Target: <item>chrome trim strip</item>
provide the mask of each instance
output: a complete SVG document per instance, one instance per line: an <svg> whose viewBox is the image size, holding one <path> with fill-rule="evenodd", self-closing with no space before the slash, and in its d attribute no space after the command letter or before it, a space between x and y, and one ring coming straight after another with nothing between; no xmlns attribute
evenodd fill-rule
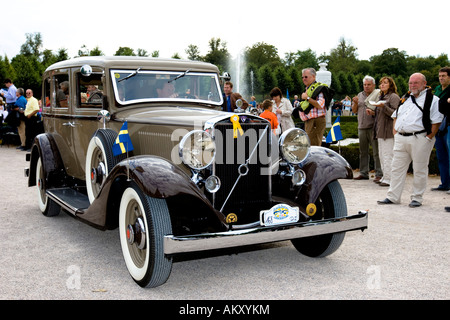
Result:
<svg viewBox="0 0 450 320"><path fill-rule="evenodd" d="M305 222L288 225L272 227L258 227L241 230L234 230L223 232L181 236L166 235L164 238L164 254L172 254L201 251L241 246L274 242L333 233L343 232L361 229L362 230L366 229L368 224L368 211L360 211L356 215L338 218L317 221Z"/></svg>

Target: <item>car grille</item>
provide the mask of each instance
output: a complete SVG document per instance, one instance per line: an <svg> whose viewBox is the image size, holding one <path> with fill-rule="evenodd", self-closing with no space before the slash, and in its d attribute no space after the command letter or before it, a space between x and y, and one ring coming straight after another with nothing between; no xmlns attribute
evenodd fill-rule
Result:
<svg viewBox="0 0 450 320"><path fill-rule="evenodd" d="M249 163L247 175L241 177L222 211L224 214L248 211L249 206L253 209L259 207L266 208L271 197L271 176L267 173L270 166L270 126L265 123L240 123L245 135L233 138L233 123L218 123L215 127L216 155L216 161L213 168L214 174L220 178L221 182L221 188L214 195L213 202L216 209L220 210L222 207L239 176L239 166L244 163L250 156L266 128L267 132L259 144ZM246 171L242 169L241 172Z"/></svg>

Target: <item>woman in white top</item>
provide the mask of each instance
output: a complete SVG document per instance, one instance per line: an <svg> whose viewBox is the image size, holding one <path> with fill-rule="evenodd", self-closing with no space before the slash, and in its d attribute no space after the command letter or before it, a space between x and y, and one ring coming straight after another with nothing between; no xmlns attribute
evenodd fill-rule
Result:
<svg viewBox="0 0 450 320"><path fill-rule="evenodd" d="M280 128L282 129L277 132L281 133L291 128L296 127L292 119L292 115L293 109L291 102L287 99L283 97L281 90L277 86L271 90L270 95L273 101L273 111L277 116Z"/></svg>

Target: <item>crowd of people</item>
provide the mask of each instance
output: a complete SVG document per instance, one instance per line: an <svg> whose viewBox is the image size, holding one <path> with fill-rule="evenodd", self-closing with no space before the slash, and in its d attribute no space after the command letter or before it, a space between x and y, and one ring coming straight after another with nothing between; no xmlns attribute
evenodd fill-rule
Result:
<svg viewBox="0 0 450 320"><path fill-rule="evenodd" d="M20 140L20 145L16 148L24 151L29 151L35 136L41 132L41 127L40 102L35 98L31 89L16 88L11 79L5 79L4 84L7 89L2 89L0 92L0 137L3 141L3 136L9 132L18 133Z"/></svg>
<svg viewBox="0 0 450 320"><path fill-rule="evenodd" d="M446 191L450 194L450 135L448 131L450 107L450 67L444 67L439 70L439 85L434 90L427 85L426 77L420 73L413 73L409 79L409 91L401 98L398 93L396 83L392 77L385 76L380 79L378 89L374 77L366 76L363 80L363 91L351 99L348 95L343 100L333 102L332 111L334 115L356 115L358 122L359 152L359 175L353 178L357 180L369 180L370 147L372 148L375 176L373 182L388 188L386 199L377 201L381 205L400 203L407 173L411 164L413 169L413 188L410 198L409 207L413 208L421 206L423 202L423 195L427 186L428 166L432 149L436 147L441 184L431 189L433 191ZM295 126L292 117L294 110L298 110L299 116L305 125L305 130L309 137L312 145L321 146L326 124L325 116L327 111L324 93L314 94L313 90L316 83L316 71L312 68L307 68L302 71L302 80L305 86L305 90L300 99L295 95L293 104L283 96L280 88L274 88L270 93L271 100L266 100L257 107L260 116L270 121L274 133L279 134ZM233 93L232 101L243 98L239 93ZM225 90L227 100L233 86L229 82L228 86L231 90ZM223 111L235 111L232 109L223 107ZM444 209L450 212L450 206ZM245 102L245 108L249 105Z"/></svg>

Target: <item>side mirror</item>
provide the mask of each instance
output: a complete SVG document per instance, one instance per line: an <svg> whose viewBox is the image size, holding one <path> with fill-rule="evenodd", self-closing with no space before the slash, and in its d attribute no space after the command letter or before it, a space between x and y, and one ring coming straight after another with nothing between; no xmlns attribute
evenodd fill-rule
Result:
<svg viewBox="0 0 450 320"><path fill-rule="evenodd" d="M106 129L106 122L109 122L111 117L109 111L105 110L102 110L98 112L97 117L98 120L103 123L103 128Z"/></svg>
<svg viewBox="0 0 450 320"><path fill-rule="evenodd" d="M86 64L87 65L83 65L80 69L80 73L84 76L88 77L92 74L93 70L92 72L92 68L91 66Z"/></svg>

